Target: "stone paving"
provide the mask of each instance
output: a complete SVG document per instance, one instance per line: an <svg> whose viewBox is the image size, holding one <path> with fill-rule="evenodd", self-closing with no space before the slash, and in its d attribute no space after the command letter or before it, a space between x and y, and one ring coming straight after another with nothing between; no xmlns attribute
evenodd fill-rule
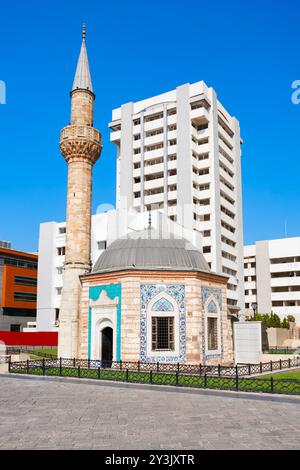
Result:
<svg viewBox="0 0 300 470"><path fill-rule="evenodd" d="M132 386L128 385L97 383L69 379L25 378L0 375L0 449L189 449L300 449L300 399L296 397L280 397L251 395L194 390L188 391L159 387Z"/></svg>

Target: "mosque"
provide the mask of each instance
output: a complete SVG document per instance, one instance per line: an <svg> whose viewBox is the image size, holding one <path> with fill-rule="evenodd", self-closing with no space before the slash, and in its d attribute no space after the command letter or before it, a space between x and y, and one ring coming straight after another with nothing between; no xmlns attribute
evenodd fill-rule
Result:
<svg viewBox="0 0 300 470"><path fill-rule="evenodd" d="M201 251L188 240L170 234L166 236L152 227L150 218L148 227L140 231L133 232L112 242L102 254L92 268L90 259L92 179L93 166L100 157L102 145L100 132L93 127L93 115L95 96L92 85L86 48L86 31L83 27L82 44L71 94L71 123L61 131L60 148L68 166L66 246L59 333L59 356L66 358L74 357L106 360L178 363L228 364L233 362L232 322L227 311L226 291L227 277L211 271Z"/></svg>

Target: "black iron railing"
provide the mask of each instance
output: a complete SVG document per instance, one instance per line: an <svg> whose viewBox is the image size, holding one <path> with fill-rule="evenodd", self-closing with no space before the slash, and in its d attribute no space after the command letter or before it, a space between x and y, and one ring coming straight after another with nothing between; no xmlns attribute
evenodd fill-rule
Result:
<svg viewBox="0 0 300 470"><path fill-rule="evenodd" d="M280 379L266 376L256 377L250 377L251 373L269 372L299 365L297 360L280 361L261 364L238 365L233 367L219 365L215 366L196 365L131 362L124 361L112 362L72 359L45 359L39 360L30 360L19 362L9 362L9 371L13 373L39 375L72 377L123 382L178 386L252 392L295 394L300 396L300 380Z"/></svg>
<svg viewBox="0 0 300 470"><path fill-rule="evenodd" d="M216 365L191 364L175 363L150 363L138 361L105 361L99 360L54 358L33 360L18 362L13 362L9 365L13 370L18 368L23 369L28 367L31 368L38 368L42 367L49 368L69 368L94 369L109 369L113 371L120 371L125 370L143 372L159 372L172 373L176 372L180 373L204 376L206 374L210 376L225 377L239 377L257 375L264 373L269 372L292 368L300 366L300 358L295 358L256 364L239 364L234 366Z"/></svg>

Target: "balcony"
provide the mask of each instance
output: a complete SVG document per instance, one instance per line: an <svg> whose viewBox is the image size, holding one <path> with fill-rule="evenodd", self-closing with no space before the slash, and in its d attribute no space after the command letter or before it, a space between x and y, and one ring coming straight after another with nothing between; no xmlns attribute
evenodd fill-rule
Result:
<svg viewBox="0 0 300 470"><path fill-rule="evenodd" d="M86 126L75 126L71 125L73 126L68 126L62 129L61 133L60 134L60 142L62 143L68 140L79 139L86 139L90 141L94 141L96 144L101 145L101 136L100 132L96 129L92 127Z"/></svg>
<svg viewBox="0 0 300 470"><path fill-rule="evenodd" d="M209 121L209 112L203 107L199 107L201 108L194 109L190 111L190 117L193 123L199 125L210 122Z"/></svg>
<svg viewBox="0 0 300 470"><path fill-rule="evenodd" d="M290 263L284 263L274 264L270 264L270 269L271 273L284 272L296 271L300 271L300 262L294 262Z"/></svg>
<svg viewBox="0 0 300 470"><path fill-rule="evenodd" d="M299 300L300 302L300 291L295 291L297 292L273 292L271 293L271 297L272 301L294 301Z"/></svg>
<svg viewBox="0 0 300 470"><path fill-rule="evenodd" d="M154 145L158 144L163 143L164 135L163 133L158 133L160 134L152 135L154 136L145 137L144 144L146 146L150 145Z"/></svg>
<svg viewBox="0 0 300 470"><path fill-rule="evenodd" d="M151 121L144 122L144 130L145 132L161 128L163 127L163 119L161 118L159 119L155 119Z"/></svg>
<svg viewBox="0 0 300 470"><path fill-rule="evenodd" d="M110 136L110 140L111 142L118 143L121 139L121 130L119 131L111 131Z"/></svg>

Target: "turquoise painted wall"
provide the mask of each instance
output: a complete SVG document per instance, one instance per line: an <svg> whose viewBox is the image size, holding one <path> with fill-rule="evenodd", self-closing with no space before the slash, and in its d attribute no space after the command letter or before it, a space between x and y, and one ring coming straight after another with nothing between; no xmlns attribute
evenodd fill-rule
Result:
<svg viewBox="0 0 300 470"><path fill-rule="evenodd" d="M116 360L120 362L121 356L121 284L112 284L110 285L93 286L89 288L89 299L94 301L99 298L103 290L105 291L110 299L113 300L118 296L117 315L117 342ZM88 358L91 359L91 346L92 330L92 309L93 308L89 307L88 320Z"/></svg>

